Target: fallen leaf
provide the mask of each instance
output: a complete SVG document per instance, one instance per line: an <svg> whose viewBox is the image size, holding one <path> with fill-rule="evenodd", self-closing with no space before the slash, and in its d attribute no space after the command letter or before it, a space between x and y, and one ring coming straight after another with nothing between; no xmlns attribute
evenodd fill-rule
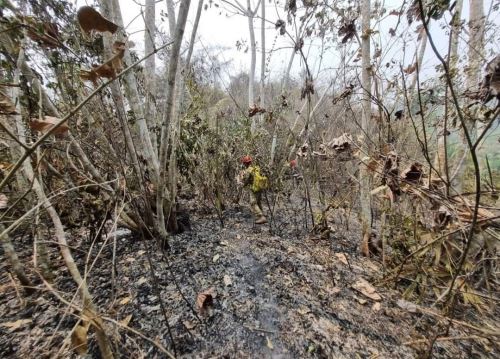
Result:
<svg viewBox="0 0 500 359"><path fill-rule="evenodd" d="M133 316L134 315L130 314L129 315L125 317L125 318L120 321L121 324L127 326L130 322Z"/></svg>
<svg viewBox="0 0 500 359"><path fill-rule="evenodd" d="M62 119L50 116L45 116L42 120L36 119L32 119L29 123L31 129L38 131L42 133L46 133L56 124ZM55 129L52 133L55 135L59 135L64 134L68 132L69 128L67 121L65 121Z"/></svg>
<svg viewBox="0 0 500 359"><path fill-rule="evenodd" d="M117 25L103 17L100 13L93 8L89 6L80 7L77 13L77 18L79 23L81 27L84 32L89 33L93 30L101 32L109 31L113 34L117 31L118 27Z"/></svg>
<svg viewBox="0 0 500 359"><path fill-rule="evenodd" d="M212 258L213 263L215 263L219 260L220 256L221 255L217 254L213 257L213 260Z"/></svg>
<svg viewBox="0 0 500 359"><path fill-rule="evenodd" d="M373 300L378 301L382 299L382 297L377 293L375 289L369 282L362 278L360 278L356 283L352 285L352 288L359 292L365 296Z"/></svg>
<svg viewBox="0 0 500 359"><path fill-rule="evenodd" d="M359 304L364 305L367 303L367 300L362 298L356 297L355 297Z"/></svg>
<svg viewBox="0 0 500 359"><path fill-rule="evenodd" d="M274 348L274 347L271 340L270 341L269 337L266 336L266 344L269 349L273 350Z"/></svg>
<svg viewBox="0 0 500 359"><path fill-rule="evenodd" d="M381 303L379 302L377 302L373 304L372 309L372 310L376 312L380 311L381 307Z"/></svg>
<svg viewBox="0 0 500 359"><path fill-rule="evenodd" d="M9 332L12 332L18 329L22 326L26 324L30 323L33 321L30 319L21 319L13 322L9 322L1 323L0 326L4 327L9 328Z"/></svg>
<svg viewBox="0 0 500 359"><path fill-rule="evenodd" d="M228 275L224 275L223 279L225 286L230 286L232 285L232 281L230 276Z"/></svg>
<svg viewBox="0 0 500 359"><path fill-rule="evenodd" d="M213 306L215 297L216 297L215 289L212 287L198 294L196 302L199 312L200 310L200 314L204 315L208 311L209 307Z"/></svg>
<svg viewBox="0 0 500 359"><path fill-rule="evenodd" d="M223 246L228 246L228 242L226 241L220 241L220 245Z"/></svg>
<svg viewBox="0 0 500 359"><path fill-rule="evenodd" d="M348 266L349 265L347 257L345 253L335 253L335 255L338 259L339 261Z"/></svg>
<svg viewBox="0 0 500 359"><path fill-rule="evenodd" d="M417 311L417 305L411 302L407 301L403 299L399 299L397 302L398 307L401 307L399 308L409 311L407 312L416 313Z"/></svg>
<svg viewBox="0 0 500 359"><path fill-rule="evenodd" d="M183 322L183 324L186 328L186 329L190 330L195 328L197 325L197 323L195 322L187 321L187 320Z"/></svg>
<svg viewBox="0 0 500 359"><path fill-rule="evenodd" d="M120 305L124 305L130 302L131 301L131 297L129 296L122 298L119 302Z"/></svg>
<svg viewBox="0 0 500 359"><path fill-rule="evenodd" d="M143 284L147 282L147 279L145 277L141 277L137 282L136 284L139 285Z"/></svg>
<svg viewBox="0 0 500 359"><path fill-rule="evenodd" d="M4 209L7 208L8 204L8 198L5 194L1 193L0 194L0 209Z"/></svg>
<svg viewBox="0 0 500 359"><path fill-rule="evenodd" d="M71 344L72 348L77 354L82 355L86 355L88 350L87 339L87 334L90 323L85 321L80 324L76 326L71 335Z"/></svg>
<svg viewBox="0 0 500 359"><path fill-rule="evenodd" d="M126 262L131 263L135 262L135 258L131 257L127 257L125 260Z"/></svg>

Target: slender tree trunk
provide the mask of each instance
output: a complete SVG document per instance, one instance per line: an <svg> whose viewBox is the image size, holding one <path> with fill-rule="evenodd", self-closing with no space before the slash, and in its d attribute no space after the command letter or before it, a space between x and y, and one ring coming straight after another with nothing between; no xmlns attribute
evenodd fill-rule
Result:
<svg viewBox="0 0 500 359"><path fill-rule="evenodd" d="M168 15L168 20L170 36L171 40L174 40L176 26L175 5L173 0L166 0L167 9Z"/></svg>
<svg viewBox="0 0 500 359"><path fill-rule="evenodd" d="M453 83L459 69L457 68L458 58L458 47L459 37L461 30L461 14L463 6L463 0L457 0L455 7L455 11L452 20L451 27L449 51L448 57L449 59L449 67ZM437 147L437 151L434 162L434 167L443 179L444 178L449 184L450 179L448 177L449 168L446 144L447 134L447 128L445 128L444 121L447 121L449 104L447 104L444 118L438 123L437 134L438 138ZM448 101L448 96L446 96L446 101ZM447 87L447 94L449 89Z"/></svg>
<svg viewBox="0 0 500 359"><path fill-rule="evenodd" d="M153 149L153 144L147 122L146 122L144 109L142 105L142 101L139 95L137 81L132 70L123 76L126 97L135 116L135 121L141 141L140 152L146 161L148 169L155 175L151 178L158 178L159 168L157 152ZM104 13L118 25L123 29L124 25L118 0L101 0L101 4ZM126 48L123 59L125 64L129 64L133 63L129 50ZM120 41L127 43L126 35L124 33L116 35Z"/></svg>
<svg viewBox="0 0 500 359"><path fill-rule="evenodd" d="M247 0L247 9L246 13L248 21L249 30L250 38L250 53L251 59L249 75L248 92L248 100L249 108L253 108L255 104L254 91L255 86L254 83L255 78L256 58L256 47L254 26L253 22L254 18L254 13L251 7L251 1ZM251 125L251 132L254 133L256 129L255 117L253 117Z"/></svg>
<svg viewBox="0 0 500 359"><path fill-rule="evenodd" d="M469 55L469 64L466 82L467 86L472 89L477 88L479 83L481 82L481 71L485 56L485 24L484 1L474 0L470 0L470 17L469 30L471 38L469 42L468 57ZM481 177L487 176L486 165L486 153L483 146L484 141L483 139L477 148L477 155L479 162ZM485 130L485 124L481 122L476 122L473 126L471 132L476 139Z"/></svg>
<svg viewBox="0 0 500 359"><path fill-rule="evenodd" d="M469 21L468 26L469 30L468 53L468 59L469 63L465 72L465 85L467 89L473 89L477 88L480 81L481 67L481 61L483 57L484 49L484 36L485 22L483 6L483 1L477 0L469 0ZM468 161L466 160L461 163L457 173L457 183L456 188L459 193L462 192L465 184L465 175ZM473 119L468 119L466 115L465 119L467 128L473 142L475 139L477 126ZM477 155L481 170L482 158L480 148L477 148ZM465 147L466 140L463 136L462 141Z"/></svg>
<svg viewBox="0 0 500 359"><path fill-rule="evenodd" d="M204 0L199 0L195 20L192 31L190 41L188 52L188 54L186 58L186 65L185 65L188 75L190 72L190 65L193 51L197 33L197 31L199 24L203 7L203 4Z"/></svg>
<svg viewBox="0 0 500 359"><path fill-rule="evenodd" d="M362 59L362 63L361 86L363 90L362 105L362 113L361 124L362 130L365 135L370 133L369 127L371 116L371 80L370 47L370 13L371 7L370 0L363 0L361 9L362 23L362 41L361 45ZM360 216L362 227L362 234L363 236L361 248L361 252L366 255L370 255L368 245L371 234L371 218L370 185L370 174L365 163L361 163L359 171L360 191L360 205L361 209ZM368 156L369 152L368 144L368 140L366 137L362 144L362 156Z"/></svg>
<svg viewBox="0 0 500 359"><path fill-rule="evenodd" d="M261 4L261 65L260 88L260 103L258 107L265 108L265 81L266 59L265 34L266 30L265 25L266 27L265 12L265 0ZM262 124L264 121L264 114L260 114L260 123Z"/></svg>
<svg viewBox="0 0 500 359"><path fill-rule="evenodd" d="M181 46L190 5L190 0L182 0L179 10L178 18L175 31L174 43L171 51L167 73L167 95L165 105L164 116L162 122L162 126L160 148L160 174L158 178L158 185L156 202L157 206L157 230L164 239L168 238L165 224L165 211L169 216L175 203L176 187L176 164L175 158L178 135L178 125L175 120L177 118L174 113L174 106L176 83L180 51ZM171 154L167 172L167 164L169 149Z"/></svg>
<svg viewBox="0 0 500 359"><path fill-rule="evenodd" d="M158 124L156 120L155 101L156 80L155 71L155 56L153 55L146 59L144 67L145 79L145 88L146 92L145 107L146 122L151 130L150 134L153 145L153 148L156 152L158 144L157 141L156 129ZM155 36L156 32L155 19L155 0L146 0L145 7L145 24L146 30L144 36L145 50L145 54L148 54L154 51L155 45Z"/></svg>

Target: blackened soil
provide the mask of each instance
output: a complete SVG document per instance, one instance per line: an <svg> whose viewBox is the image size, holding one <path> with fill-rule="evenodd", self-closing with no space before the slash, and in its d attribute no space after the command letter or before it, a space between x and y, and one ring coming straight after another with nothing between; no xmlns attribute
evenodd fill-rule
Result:
<svg viewBox="0 0 500 359"><path fill-rule="evenodd" d="M193 358L414 358L425 352L426 344L407 344L426 337L435 322L400 308L395 304L401 294L377 286L381 299L378 303L353 289L352 285L363 278L376 286L381 270L379 263L356 256L359 237L356 224L340 214L329 239L317 239L306 227L307 215L284 209L277 214L270 233L269 225L255 226L247 208L235 207L224 212L224 228L215 214L192 210L191 231L172 237L170 241L171 253L165 253L155 242L129 237L116 240L116 278L112 281L113 255L113 240L100 241L90 251L90 241L75 234L70 238L81 272L87 263L89 287L100 310L107 317L122 323L163 346L179 357ZM19 327L0 326L0 357L25 358L41 358L74 357L69 335L77 321L76 312L60 301L39 282L39 293L25 301L17 294L18 288L7 271L8 265L2 263L0 313L2 324L25 320ZM124 358L160 358L167 357L157 347L135 333L105 321L117 356ZM450 341L437 343L434 357L449 358L495 357L495 350L489 353L471 344ZM75 287L58 256L57 247L51 244L51 256L56 275L53 288L68 301L74 300ZM197 303L197 295L211 288L215 291L214 304L201 311ZM20 238L16 243L25 263L30 263L32 245L29 238ZM99 358L94 335L89 333L89 357ZM452 328L450 336L463 334Z"/></svg>

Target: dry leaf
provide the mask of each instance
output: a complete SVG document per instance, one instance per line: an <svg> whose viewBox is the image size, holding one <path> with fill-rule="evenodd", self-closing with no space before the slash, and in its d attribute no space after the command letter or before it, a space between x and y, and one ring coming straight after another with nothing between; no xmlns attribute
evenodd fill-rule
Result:
<svg viewBox="0 0 500 359"><path fill-rule="evenodd" d="M77 13L77 18L82 30L88 34L93 30L101 32L109 31L113 34L117 31L118 27L117 25L103 17L100 13L93 8L89 6L80 7Z"/></svg>
<svg viewBox="0 0 500 359"><path fill-rule="evenodd" d="M356 297L355 298L358 302L359 304L364 305L367 303L367 300L362 298Z"/></svg>
<svg viewBox="0 0 500 359"><path fill-rule="evenodd" d="M72 348L77 354L82 355L86 355L88 350L87 339L87 335L90 324L89 322L83 322L76 326L71 335L71 344Z"/></svg>
<svg viewBox="0 0 500 359"><path fill-rule="evenodd" d="M184 321L183 324L186 328L186 329L190 330L195 328L197 325L197 323L195 322L188 321Z"/></svg>
<svg viewBox="0 0 500 359"><path fill-rule="evenodd" d="M96 72L95 73L92 69L91 71L85 70L80 70L80 75L79 73L80 78L84 81L90 81L95 85L97 85L97 81L99 77Z"/></svg>
<svg viewBox="0 0 500 359"><path fill-rule="evenodd" d="M129 326L128 325L130 322L133 316L134 315L130 314L129 315L125 317L125 318L120 321L121 324L125 326Z"/></svg>
<svg viewBox="0 0 500 359"><path fill-rule="evenodd" d="M403 299L399 299L397 302L398 307L407 311L411 313L416 313L418 308L416 304L410 302Z"/></svg>
<svg viewBox="0 0 500 359"><path fill-rule="evenodd" d="M1 90L0 92L0 114L17 114L16 108L15 106L7 95L5 95Z"/></svg>
<svg viewBox="0 0 500 359"><path fill-rule="evenodd" d="M123 63L122 61L126 47L125 42L115 41L112 47L112 51L114 55L112 59L111 60L111 65L116 72L118 73L122 71L123 69Z"/></svg>
<svg viewBox="0 0 500 359"><path fill-rule="evenodd" d="M214 264L215 263L219 260L220 256L221 255L217 254L215 255L214 256L212 260Z"/></svg>
<svg viewBox="0 0 500 359"><path fill-rule="evenodd" d="M92 70L98 77L111 79L112 78L116 77L116 73L114 68L112 66L105 63L106 64L98 65L92 65L93 69Z"/></svg>
<svg viewBox="0 0 500 359"><path fill-rule="evenodd" d="M270 341L269 337L266 336L266 344L269 349L273 350L274 348L274 347L271 340Z"/></svg>
<svg viewBox="0 0 500 359"><path fill-rule="evenodd" d="M380 311L381 307L381 306L380 302L377 302L373 304L372 309L372 310L376 312Z"/></svg>
<svg viewBox="0 0 500 359"><path fill-rule="evenodd" d="M0 194L0 209L4 209L7 208L8 204L8 198L5 194L1 193Z"/></svg>
<svg viewBox="0 0 500 359"><path fill-rule="evenodd" d="M373 300L378 301L382 299L382 297L377 293L375 289L369 282L362 278L360 278L356 283L352 285L352 288L356 290L367 297Z"/></svg>
<svg viewBox="0 0 500 359"><path fill-rule="evenodd" d="M46 133L56 124L62 119L50 116L45 116L43 120L36 119L32 119L29 124L31 129L44 133ZM51 134L58 135L64 134L68 132L69 128L66 120L54 130Z"/></svg>
<svg viewBox="0 0 500 359"><path fill-rule="evenodd" d="M404 73L407 74L411 74L416 71L417 65L415 64L411 64L413 65L410 65L404 69L403 70Z"/></svg>
<svg viewBox="0 0 500 359"><path fill-rule="evenodd" d="M205 315L210 306L213 306L215 297L216 297L215 289L212 287L198 294L196 302L200 314Z"/></svg>
<svg viewBox="0 0 500 359"><path fill-rule="evenodd" d="M124 305L130 302L131 301L131 297L129 296L122 298L119 302L120 305Z"/></svg>
<svg viewBox="0 0 500 359"><path fill-rule="evenodd" d="M230 276L228 275L224 275L223 279L225 286L230 286L232 285L232 281Z"/></svg>
<svg viewBox="0 0 500 359"><path fill-rule="evenodd" d="M145 277L141 277L136 283L138 285L139 285L143 284L147 282L147 279Z"/></svg>
<svg viewBox="0 0 500 359"><path fill-rule="evenodd" d="M12 332L18 329L22 326L26 324L30 323L33 321L30 319L20 319L18 320L13 322L9 322L1 323L0 326L4 327L9 328L9 332Z"/></svg>
<svg viewBox="0 0 500 359"><path fill-rule="evenodd" d="M346 265L349 265L347 257L345 253L335 253L335 255L339 261Z"/></svg>
<svg viewBox="0 0 500 359"><path fill-rule="evenodd" d="M60 46L61 43L59 39L59 30L57 24L54 22L45 22L43 23L35 23L34 26L29 28L27 33L30 38L34 41L42 45L44 45L50 48L54 48Z"/></svg>

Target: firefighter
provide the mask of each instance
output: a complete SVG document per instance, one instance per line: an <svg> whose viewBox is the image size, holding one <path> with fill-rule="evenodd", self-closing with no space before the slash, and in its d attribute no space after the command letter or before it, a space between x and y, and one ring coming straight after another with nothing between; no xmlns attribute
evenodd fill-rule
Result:
<svg viewBox="0 0 500 359"><path fill-rule="evenodd" d="M249 189L250 197L250 204L255 220L255 224L264 224L268 222L263 212L262 203L262 198L263 192L268 186L268 180L266 176L261 175L259 166L252 165L253 159L248 155L241 158L240 162L243 164L244 168L237 176L237 181L240 186L243 186Z"/></svg>

